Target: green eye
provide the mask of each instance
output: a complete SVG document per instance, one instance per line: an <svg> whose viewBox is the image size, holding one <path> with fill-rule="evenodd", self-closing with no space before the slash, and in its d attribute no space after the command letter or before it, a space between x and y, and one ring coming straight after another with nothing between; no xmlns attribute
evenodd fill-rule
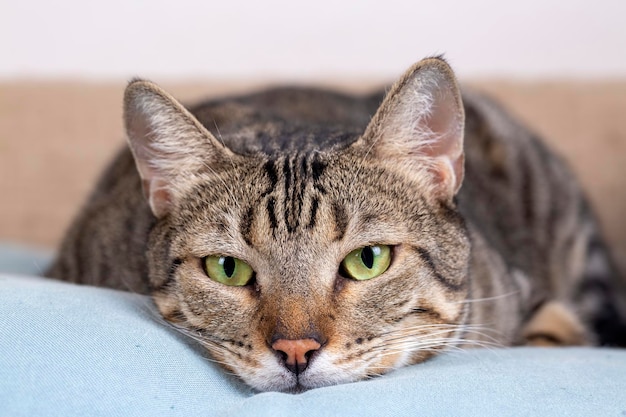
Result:
<svg viewBox="0 0 626 417"><path fill-rule="evenodd" d="M248 264L237 258L225 256L209 256L203 259L203 265L205 272L211 280L230 286L243 286L249 284L253 277L254 272Z"/></svg>
<svg viewBox="0 0 626 417"><path fill-rule="evenodd" d="M354 250L343 260L341 264L343 271L351 278L358 280L366 280L374 278L385 272L389 267L391 259L391 250L389 246L383 245L378 245L374 246L368 246Z"/></svg>

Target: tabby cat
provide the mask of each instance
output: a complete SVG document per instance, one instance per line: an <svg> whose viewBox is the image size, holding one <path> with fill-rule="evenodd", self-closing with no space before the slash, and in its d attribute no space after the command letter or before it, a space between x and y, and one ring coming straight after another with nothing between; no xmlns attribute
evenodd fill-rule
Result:
<svg viewBox="0 0 626 417"><path fill-rule="evenodd" d="M411 67L388 92L359 97L313 89L283 88L203 103L189 110L150 81L132 80L124 96L124 119L129 148L122 151L108 169L68 233L48 275L64 280L150 294L164 319L202 343L216 361L258 390L294 391L359 380L422 361L446 351L475 346L626 344L626 291L615 270L584 195L564 164L530 133L490 100L475 94L461 93L449 65L442 58L428 58Z"/></svg>

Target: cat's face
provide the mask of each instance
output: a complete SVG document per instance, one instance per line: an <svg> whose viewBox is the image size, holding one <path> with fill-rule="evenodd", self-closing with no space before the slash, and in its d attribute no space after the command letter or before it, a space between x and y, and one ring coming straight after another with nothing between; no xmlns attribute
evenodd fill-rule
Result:
<svg viewBox="0 0 626 417"><path fill-rule="evenodd" d="M463 319L464 278L467 266L468 246L462 225L452 210L427 200L416 192L416 185L383 165L365 163L346 152L325 161L320 155L305 155L231 168L222 181L209 174L200 179L196 190L173 211L166 227L170 227L170 258L182 260L173 273L173 281L154 296L165 318L197 330L198 339L203 340L215 358L259 390L289 390L299 385L305 388L357 380L424 359L447 345L444 339L456 337ZM376 277L361 281L351 278L340 264L355 249L375 245L389 245L391 262L386 270ZM247 286L232 286L210 279L205 270L202 260L211 255L231 257L245 262L255 272ZM282 353L271 346L278 339L301 340L316 339L321 346L309 354L306 370L297 376L285 367ZM324 168L315 183L311 169L313 161ZM276 177L267 174L271 166Z"/></svg>
<svg viewBox="0 0 626 417"><path fill-rule="evenodd" d="M150 240L148 257L153 296L163 316L205 345L214 358L256 389L290 391L364 379L404 365L419 362L458 342L466 318L467 274L469 258L469 242L462 221L453 208L452 197L461 182L450 147L429 143L429 151L442 151L427 162L422 152L417 157L424 166L417 169L415 157L406 157L407 145L394 152L378 144L390 130L401 135L402 127L389 126L388 119L399 112L388 98L364 135L349 146L308 153L243 156L213 149L207 163L196 163L187 155L185 175L172 174L175 164L168 165L166 148L133 148L153 212L160 218ZM162 153L142 167L142 154ZM131 127L129 136L146 129L147 122ZM190 136L199 127L194 124L184 135ZM417 66L412 74L426 71ZM153 174L160 169L168 174Z"/></svg>

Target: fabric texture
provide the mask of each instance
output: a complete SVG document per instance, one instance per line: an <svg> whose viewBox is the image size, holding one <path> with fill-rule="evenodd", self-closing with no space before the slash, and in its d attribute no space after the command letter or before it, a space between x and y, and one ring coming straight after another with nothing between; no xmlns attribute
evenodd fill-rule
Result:
<svg viewBox="0 0 626 417"><path fill-rule="evenodd" d="M105 289L69 284L37 277L4 273L0 278L0 416L238 416L365 416L524 415L615 416L626 415L626 350L583 348L554 349L522 348L491 350L479 349L445 354L425 363L401 369L384 376L360 382L311 390L301 394L256 393L212 362L198 345L165 325L148 297ZM7 269L0 256L0 270Z"/></svg>

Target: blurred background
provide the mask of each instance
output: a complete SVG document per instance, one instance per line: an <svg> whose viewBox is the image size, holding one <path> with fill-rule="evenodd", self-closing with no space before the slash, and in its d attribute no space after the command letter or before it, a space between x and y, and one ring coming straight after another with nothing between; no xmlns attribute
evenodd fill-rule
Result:
<svg viewBox="0 0 626 417"><path fill-rule="evenodd" d="M0 241L53 248L109 158L122 143L121 98L125 82L136 75L154 80L187 101L281 83L318 84L360 93L392 81L414 62L428 55L444 54L466 86L493 94L568 159L591 196L622 266L626 269L626 189L626 0L526 0L522 2L485 1L333 1L299 2L283 0L247 1L155 1L109 0L105 2L24 0L11 2L2 0L0 9Z"/></svg>
<svg viewBox="0 0 626 417"><path fill-rule="evenodd" d="M305 80L323 77L349 76L393 77L422 56L444 53L463 77L538 78L623 77L626 73L626 2L619 0L527 0L514 2L497 0L467 1L438 0L434 1L354 1L320 0L307 3L285 0L243 1L155 0L143 1L109 0L105 2L25 0L11 2L2 0L1 38L4 59L0 61L0 77L37 78L124 79L136 75L157 79L268 78Z"/></svg>

